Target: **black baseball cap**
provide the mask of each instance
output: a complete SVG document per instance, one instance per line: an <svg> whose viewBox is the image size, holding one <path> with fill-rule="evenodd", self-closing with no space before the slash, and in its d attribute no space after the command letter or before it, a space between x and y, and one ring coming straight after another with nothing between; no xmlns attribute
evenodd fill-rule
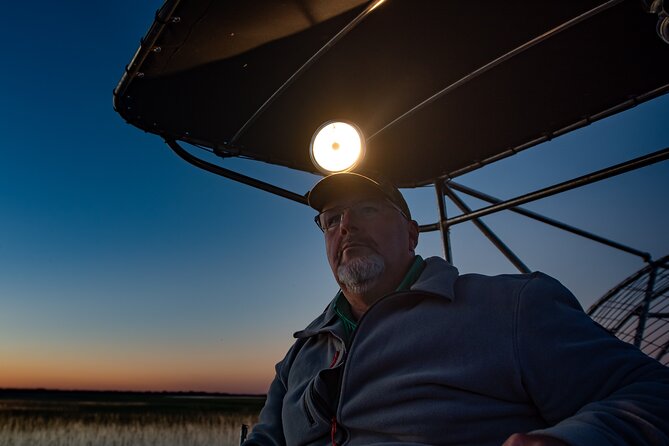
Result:
<svg viewBox="0 0 669 446"><path fill-rule="evenodd" d="M312 188L307 197L308 203L311 207L319 212L323 211L324 206L334 198L351 196L364 191L371 191L380 194L396 205L409 220L411 220L411 214L408 206L404 198L397 187L388 181L376 176L374 178L353 172L341 172L332 174L322 179Z"/></svg>

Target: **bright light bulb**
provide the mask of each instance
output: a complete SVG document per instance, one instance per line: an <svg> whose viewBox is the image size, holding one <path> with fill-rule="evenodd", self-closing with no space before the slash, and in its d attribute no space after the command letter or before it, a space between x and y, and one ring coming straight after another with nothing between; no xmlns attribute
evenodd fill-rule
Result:
<svg viewBox="0 0 669 446"><path fill-rule="evenodd" d="M349 170L357 164L364 154L364 140L361 131L353 124L342 122L330 121L320 126L312 139L310 149L312 160L319 169L327 173L338 172Z"/></svg>

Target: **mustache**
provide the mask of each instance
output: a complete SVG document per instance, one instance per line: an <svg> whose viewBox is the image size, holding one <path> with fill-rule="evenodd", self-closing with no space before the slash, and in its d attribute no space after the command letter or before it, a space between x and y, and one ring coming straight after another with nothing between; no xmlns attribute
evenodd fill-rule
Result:
<svg viewBox="0 0 669 446"><path fill-rule="evenodd" d="M378 247L376 243L373 239L366 237L362 236L349 236L342 239L339 244L336 251L337 255L337 262L341 259L344 249L353 246L365 246L370 248L376 251Z"/></svg>

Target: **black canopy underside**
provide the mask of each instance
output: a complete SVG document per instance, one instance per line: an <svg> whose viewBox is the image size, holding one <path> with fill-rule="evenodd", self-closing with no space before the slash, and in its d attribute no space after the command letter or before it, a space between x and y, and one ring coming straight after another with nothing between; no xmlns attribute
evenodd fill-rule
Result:
<svg viewBox="0 0 669 446"><path fill-rule="evenodd" d="M453 177L666 92L669 88L669 46L656 34L657 15L646 13L640 0L621 1L568 27L569 21L606 3L601 0L508 0L503 2L387 0L351 26L344 34L310 61L335 35L366 11L371 2L357 0L337 1L275 1L167 0L114 93L114 107L129 123L165 138L199 144L224 152L314 173L307 147L315 129L326 120L343 119L356 122L368 139L367 155L360 169L379 171L403 188L429 183L440 177ZM510 56L498 64L487 65L505 55ZM429 98L434 99L405 114ZM525 45L544 35L535 45Z"/></svg>

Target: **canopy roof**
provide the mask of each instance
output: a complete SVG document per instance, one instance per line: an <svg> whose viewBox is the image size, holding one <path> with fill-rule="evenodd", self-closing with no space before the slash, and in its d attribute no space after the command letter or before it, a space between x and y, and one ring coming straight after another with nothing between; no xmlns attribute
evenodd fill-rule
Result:
<svg viewBox="0 0 669 446"><path fill-rule="evenodd" d="M332 2L325 0L272 1L168 0L160 11L114 93L114 107L130 124L163 137L207 146L222 154L237 155L315 173L307 148L315 129L326 120L343 119L356 122L368 139L367 155L360 169L379 171L402 188L421 185L439 178L455 176L666 92L669 88L669 47L656 33L657 15L644 12L644 1L560 0L510 0L502 2L388 0L381 3L353 0Z"/></svg>

